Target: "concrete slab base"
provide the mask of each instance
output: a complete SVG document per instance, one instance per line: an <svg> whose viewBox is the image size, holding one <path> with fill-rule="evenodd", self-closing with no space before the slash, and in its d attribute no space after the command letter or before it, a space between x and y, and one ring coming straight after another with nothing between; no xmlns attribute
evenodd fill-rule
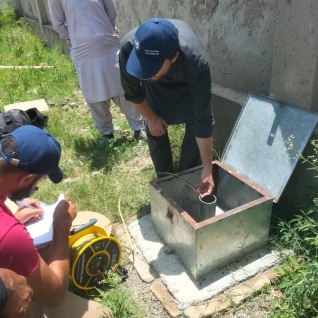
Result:
<svg viewBox="0 0 318 318"><path fill-rule="evenodd" d="M128 228L133 239L146 260L157 272L161 280L175 299L180 310L183 310L190 306L203 302L224 291L256 275L261 272L263 272L277 264L280 258L280 254L267 249L263 249L253 253L221 269L218 273L205 277L202 281L196 282L189 276L186 270L177 258L158 236L153 229L150 214L148 214L130 224Z"/></svg>

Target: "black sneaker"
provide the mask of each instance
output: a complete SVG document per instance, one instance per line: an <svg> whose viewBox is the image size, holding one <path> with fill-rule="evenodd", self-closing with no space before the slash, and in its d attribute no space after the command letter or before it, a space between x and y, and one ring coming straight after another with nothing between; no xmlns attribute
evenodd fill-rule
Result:
<svg viewBox="0 0 318 318"><path fill-rule="evenodd" d="M113 139L114 137L114 135L112 134L107 134L103 135L103 138L108 139Z"/></svg>
<svg viewBox="0 0 318 318"><path fill-rule="evenodd" d="M144 128L143 128L140 130L134 131L134 138L137 140L147 140L147 137L146 132Z"/></svg>

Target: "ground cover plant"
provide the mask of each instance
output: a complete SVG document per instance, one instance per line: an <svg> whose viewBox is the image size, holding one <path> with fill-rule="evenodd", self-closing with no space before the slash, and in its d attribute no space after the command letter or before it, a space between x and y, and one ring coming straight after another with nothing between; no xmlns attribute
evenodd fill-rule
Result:
<svg viewBox="0 0 318 318"><path fill-rule="evenodd" d="M275 288L278 292L279 297L274 297L272 312L269 317L274 318L301 318L318 317L318 218L318 186L304 189L302 196L304 198L301 204L304 208L288 221L281 220L278 224L279 234L275 241L282 248L292 250L294 254L285 258L277 272L281 277ZM298 153L303 163L306 163L313 172L318 178L318 141L312 141L311 143L314 149L314 155L307 158Z"/></svg>
<svg viewBox="0 0 318 318"><path fill-rule="evenodd" d="M115 273L109 272L108 275L108 283L111 288L104 291L100 290L99 292L101 297L101 302L106 306L112 309L114 317L129 318L137 318L145 316L145 311L137 306L136 303L131 301L133 291L129 290L125 285L121 284L121 277ZM113 305L116 304L116 306Z"/></svg>

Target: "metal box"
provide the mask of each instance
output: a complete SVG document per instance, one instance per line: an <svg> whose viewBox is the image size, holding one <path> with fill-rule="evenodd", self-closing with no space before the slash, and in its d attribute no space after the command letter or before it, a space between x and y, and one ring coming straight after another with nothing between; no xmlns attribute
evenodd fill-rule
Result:
<svg viewBox="0 0 318 318"><path fill-rule="evenodd" d="M199 185L202 166L197 167L179 173L175 175L154 180L149 184L150 191L152 222L155 231L176 254L194 280L200 280L208 274L216 272L222 267L255 250L267 244L273 202L277 202L299 158L297 151L301 153L304 149L317 123L318 115L254 93L250 93L241 112L224 151L220 162L214 160L212 167L215 184L214 194L217 198L217 205L216 216L203 220L198 219L199 197L187 183L179 177L194 185ZM293 150L288 149L286 141L293 141Z"/></svg>

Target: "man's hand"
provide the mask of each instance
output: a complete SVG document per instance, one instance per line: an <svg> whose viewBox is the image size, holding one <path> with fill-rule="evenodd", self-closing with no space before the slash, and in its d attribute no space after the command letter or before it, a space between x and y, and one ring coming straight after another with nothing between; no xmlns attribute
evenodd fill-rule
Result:
<svg viewBox="0 0 318 318"><path fill-rule="evenodd" d="M8 293L8 300L7 304L4 308L0 313L0 316L4 318L16 317L19 318L27 318L31 316L31 304L33 293L32 288L27 284L27 280L23 277L10 270L0 268L0 276L7 289Z"/></svg>
<svg viewBox="0 0 318 318"><path fill-rule="evenodd" d="M164 135L167 129L167 124L165 120L157 115L152 109L149 105L147 100L145 98L144 101L138 104L135 104L136 108L140 111L147 120L147 122L148 128L152 136L158 137Z"/></svg>
<svg viewBox="0 0 318 318"><path fill-rule="evenodd" d="M211 194L213 190L214 186L214 182L212 176L212 137L206 138L200 138L196 137L197 142L200 152L203 165L202 173L201 174L201 182L198 188L197 187L198 192L201 194L201 198Z"/></svg>
<svg viewBox="0 0 318 318"><path fill-rule="evenodd" d="M167 129L167 124L165 120L158 116L157 115L154 119L150 120L148 118L148 127L151 134L152 135L156 137L158 137L164 135Z"/></svg>
<svg viewBox="0 0 318 318"><path fill-rule="evenodd" d="M34 299L46 306L52 307L56 307L61 305L65 299L69 280L70 267L69 252L68 239L72 222L76 216L77 212L75 205L71 202L69 198L64 198L58 203L53 214L53 239L51 243L51 250L45 263L42 258L37 268L28 278L28 282L33 289L34 293Z"/></svg>
<svg viewBox="0 0 318 318"><path fill-rule="evenodd" d="M67 218L70 223L70 225L75 218L77 214L77 210L76 207L69 198L64 198L66 199L61 200L56 207L54 213L54 219L57 218L61 218L65 220Z"/></svg>
<svg viewBox="0 0 318 318"><path fill-rule="evenodd" d="M19 207L15 214L15 217L23 224L32 219L35 221L39 219L42 215L43 211L43 209L40 204L39 200L30 198L26 199L25 198L22 202L34 208L28 208L23 206L19 206Z"/></svg>
<svg viewBox="0 0 318 318"><path fill-rule="evenodd" d="M203 169L201 175L201 182L197 189L197 191L201 194L201 198L202 198L211 194L214 188L214 183L211 172L208 170Z"/></svg>

